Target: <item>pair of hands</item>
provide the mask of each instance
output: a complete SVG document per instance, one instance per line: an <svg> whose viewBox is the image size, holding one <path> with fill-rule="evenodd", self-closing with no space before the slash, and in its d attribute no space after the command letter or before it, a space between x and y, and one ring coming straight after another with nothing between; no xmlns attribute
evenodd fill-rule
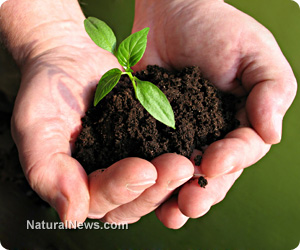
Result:
<svg viewBox="0 0 300 250"><path fill-rule="evenodd" d="M87 109L100 76L112 68L121 68L112 54L97 47L89 38L82 27L74 24L74 32L71 37L56 37L51 40L51 49L41 49L22 66L22 81L15 105L12 121L12 132L20 154L20 160L29 183L37 193L57 210L62 220L82 222L88 217L99 218L103 221L122 223L134 223L154 209L159 220L168 228L179 228L185 224L189 217L196 218L206 213L211 206L221 201L245 167L251 166L267 153L271 145L280 141L283 116L293 100L296 92L296 81L292 71L271 33L253 19L229 5L217 0L191 1L142 1L136 1L136 7L133 33L149 26L148 47L142 60L134 70L144 69L147 64L156 64L171 69L179 69L186 66L198 65L206 76L221 90L233 93L241 98L242 104L237 115L242 125L224 138L210 145L206 150L200 167L195 167L189 159L176 154L164 154L150 162L137 158L126 158L114 164L104 171L96 171L87 176L83 168L71 155L72 150L81 125L81 119ZM196 173L205 174L210 184L204 189L199 187L196 181L187 182ZM175 189L180 186L178 195L169 199ZM57 42L61 46L52 46Z"/></svg>

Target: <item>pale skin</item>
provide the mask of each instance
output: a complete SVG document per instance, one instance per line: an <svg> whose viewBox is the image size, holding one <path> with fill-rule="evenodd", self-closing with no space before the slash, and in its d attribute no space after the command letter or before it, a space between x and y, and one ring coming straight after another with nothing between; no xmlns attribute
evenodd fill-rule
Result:
<svg viewBox="0 0 300 250"><path fill-rule="evenodd" d="M271 33L249 16L219 0L159 1L137 0L133 33L145 27L150 27L147 51L142 60L134 69L143 69L148 64L156 64L172 69L179 69L185 66L198 65L206 76L220 89L238 95L243 101L237 116L241 121L241 126L227 135L226 138L211 144L206 150L200 167L196 168L188 158L175 154L164 154L150 162L139 158L128 158L114 164L103 172L99 170L87 176L83 168L71 155L72 150L81 125L81 118L87 109L97 82L106 71L116 67L121 68L114 56L98 47L91 41L84 30L83 23L84 17L77 2L73 0L55 1L8 0L1 8L1 26L10 50L22 69L22 81L15 105L12 121L12 133L19 150L20 160L25 174L30 184L37 193L57 210L61 219L82 222L88 217L101 219L102 221L122 223L127 222L132 223L154 210L158 218L168 228L181 228L189 218L197 218L208 212L211 206L221 201L245 167L251 166L265 155L269 150L271 145L280 142L281 136L282 118L295 97L297 84L293 73ZM205 174L210 184L205 189L198 187L197 180L186 182L195 174ZM178 186L178 196L168 199Z"/></svg>

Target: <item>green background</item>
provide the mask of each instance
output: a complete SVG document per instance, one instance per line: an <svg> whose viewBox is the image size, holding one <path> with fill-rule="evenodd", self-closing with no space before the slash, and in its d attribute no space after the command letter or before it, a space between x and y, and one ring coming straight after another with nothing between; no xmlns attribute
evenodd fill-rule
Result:
<svg viewBox="0 0 300 250"><path fill-rule="evenodd" d="M138 223L129 226L129 230L25 230L27 219L34 219L38 221L58 221L56 213L51 208L39 208L12 183L8 181L2 181L0 191L0 241L7 247L18 249L163 249L284 249L290 250L296 248L300 240L300 121L299 114L300 98L298 95L285 117L283 129L283 138L281 143L272 147L270 153L255 165L245 170L228 194L225 200L214 206L203 218L190 220L181 230L171 230L166 228L158 221L153 213L142 218ZM271 30L292 67L299 82L300 79L300 52L299 48L300 32L300 10L296 3L289 0L232 0L227 2L253 17ZM107 22L115 31L119 40L128 35L133 21L134 1L130 0L92 1L87 1L82 5L84 12L88 15L96 16ZM7 102L12 103L18 86L19 76L11 59L5 55L5 50L1 50L0 71L0 94L5 93ZM3 98L0 102L0 108L9 113L11 106L2 106ZM1 140L9 136L5 134L0 134Z"/></svg>

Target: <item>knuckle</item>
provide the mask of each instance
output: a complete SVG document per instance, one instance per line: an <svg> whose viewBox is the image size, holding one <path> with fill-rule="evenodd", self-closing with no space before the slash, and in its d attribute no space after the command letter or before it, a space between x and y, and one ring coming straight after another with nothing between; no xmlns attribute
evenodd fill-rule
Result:
<svg viewBox="0 0 300 250"><path fill-rule="evenodd" d="M112 192L103 192L103 197L110 206L114 206L113 207L122 205L122 204L127 202L127 197L121 194Z"/></svg>
<svg viewBox="0 0 300 250"><path fill-rule="evenodd" d="M163 200L159 197L155 199L152 197L144 197L142 203L143 207L147 208L152 211L153 210L155 209L163 203Z"/></svg>
<svg viewBox="0 0 300 250"><path fill-rule="evenodd" d="M44 174L40 167L36 164L27 169L29 170L27 171L26 172L26 176L29 184L33 190L39 193L40 188L41 190L41 185L44 185L42 180L44 179Z"/></svg>
<svg viewBox="0 0 300 250"><path fill-rule="evenodd" d="M293 98L294 100L295 94L296 96L298 86L297 81L294 76L289 82L290 82L288 89L289 89L289 94L292 100Z"/></svg>

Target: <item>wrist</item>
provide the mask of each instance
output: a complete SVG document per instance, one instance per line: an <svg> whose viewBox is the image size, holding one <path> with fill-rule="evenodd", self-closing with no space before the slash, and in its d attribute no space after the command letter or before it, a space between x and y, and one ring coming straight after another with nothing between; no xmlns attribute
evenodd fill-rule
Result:
<svg viewBox="0 0 300 250"><path fill-rule="evenodd" d="M27 60L53 48L71 43L73 39L80 39L77 37L85 37L84 27L83 24L84 16L77 1L78 0L64 0L59 1L45 0L41 1L23 0L9 0L4 2L0 10L1 21L0 25L2 38L18 64L22 66Z"/></svg>

